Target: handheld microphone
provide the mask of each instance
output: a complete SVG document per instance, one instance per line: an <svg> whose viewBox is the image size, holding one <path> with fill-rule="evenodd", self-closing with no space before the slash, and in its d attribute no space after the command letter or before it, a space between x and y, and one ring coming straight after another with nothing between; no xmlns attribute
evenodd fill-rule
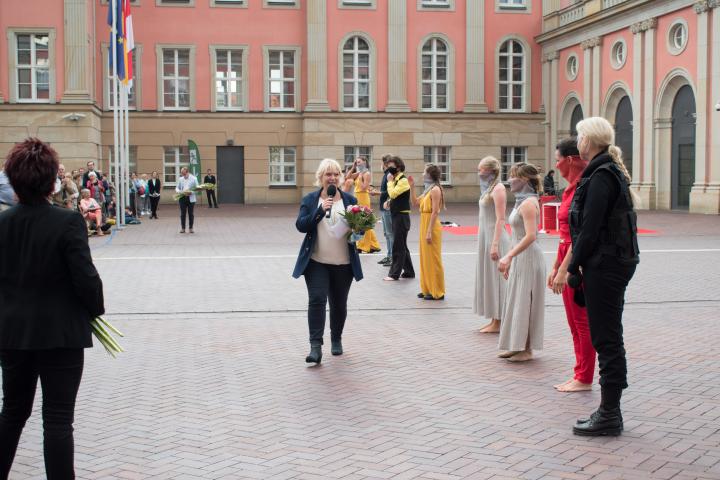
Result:
<svg viewBox="0 0 720 480"><path fill-rule="evenodd" d="M337 192L337 188L334 184L330 184L327 188L326 192L329 198L330 197L331 198L335 196ZM331 209L328 209L325 214L325 218L330 218L331 214Z"/></svg>

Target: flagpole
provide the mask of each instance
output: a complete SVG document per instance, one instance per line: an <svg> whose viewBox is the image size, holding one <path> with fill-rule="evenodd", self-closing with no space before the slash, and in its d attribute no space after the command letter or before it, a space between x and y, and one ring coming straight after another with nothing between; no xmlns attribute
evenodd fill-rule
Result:
<svg viewBox="0 0 720 480"><path fill-rule="evenodd" d="M116 201L116 230L120 230L124 224L124 216L123 199L121 183L119 149L119 102L118 87L117 64L117 31L116 27L117 23L117 0L111 0L110 8L112 8L112 16L111 39L110 53L112 57L113 97L113 127L114 141L113 146L115 169Z"/></svg>
<svg viewBox="0 0 720 480"><path fill-rule="evenodd" d="M123 96L122 100L124 113L123 118L123 126L122 130L123 134L124 142L123 146L125 153L124 159L125 163L126 181L127 183L126 192L129 192L129 178L130 174L129 169L129 103L128 98L129 88L127 84L123 82ZM136 219L138 216L137 210L138 200L138 195L136 192L135 197L135 203Z"/></svg>

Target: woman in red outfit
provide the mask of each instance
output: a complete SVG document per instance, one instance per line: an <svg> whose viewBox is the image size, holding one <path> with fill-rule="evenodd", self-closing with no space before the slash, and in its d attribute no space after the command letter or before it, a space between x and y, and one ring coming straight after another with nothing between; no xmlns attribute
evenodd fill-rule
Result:
<svg viewBox="0 0 720 480"><path fill-rule="evenodd" d="M561 293L573 339L576 361L573 378L563 383L554 386L559 392L574 392L591 390L595 366L596 352L591 343L588 318L586 308L578 305L574 300L575 290L567 285L568 269L571 258L572 248L569 225L569 211L578 182L588 163L580 158L575 138L567 138L558 143L556 147L556 168L568 182L568 186L564 191L558 215L560 235L560 242L557 256L553 268L548 277L548 286L556 295Z"/></svg>

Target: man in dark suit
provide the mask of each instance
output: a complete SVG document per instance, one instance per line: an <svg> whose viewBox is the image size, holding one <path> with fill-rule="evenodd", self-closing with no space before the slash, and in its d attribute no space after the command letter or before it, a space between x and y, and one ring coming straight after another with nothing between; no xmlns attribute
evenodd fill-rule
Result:
<svg viewBox="0 0 720 480"><path fill-rule="evenodd" d="M213 208L218 208L216 196L215 189L207 189L206 193L208 201L208 208ZM204 178L203 183L209 183L215 185L217 184L217 178L212 174L211 169L208 169L205 177Z"/></svg>
<svg viewBox="0 0 720 480"><path fill-rule="evenodd" d="M78 212L53 206L47 201L53 190L58 164L57 155L51 147L37 139L29 139L13 148L5 164L5 171L19 199L19 204L0 214L0 362L3 378L3 405L0 414L0 480L8 477L20 436L26 421L31 414L38 378L42 385L45 466L47 479L74 479L73 454L73 422L75 402L83 371L84 349L92 346L90 320L104 312L103 286L90 255L85 221Z"/></svg>

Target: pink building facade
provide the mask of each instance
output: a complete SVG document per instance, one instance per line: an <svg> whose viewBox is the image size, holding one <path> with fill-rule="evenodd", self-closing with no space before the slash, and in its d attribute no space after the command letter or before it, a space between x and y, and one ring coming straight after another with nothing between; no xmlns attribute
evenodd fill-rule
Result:
<svg viewBox="0 0 720 480"><path fill-rule="evenodd" d="M617 143L623 148L626 165L633 176L633 187L641 197L644 209L688 209L693 212L720 214L720 49L720 1L616 0L550 1L544 2L543 33L535 39L543 50L544 103L549 106L546 112L547 156L551 153L554 140L572 132L577 121L586 116L603 116L616 126Z"/></svg>
<svg viewBox="0 0 720 480"><path fill-rule="evenodd" d="M188 162L187 141L199 144L203 168L218 172L221 201L242 203L293 202L312 189L317 163L326 156L345 161L359 154L370 157L376 185L380 179L380 157L387 152L401 155L416 176L427 161L440 164L449 201L475 201L478 194L476 164L485 155L496 155L507 168L516 161L529 161L551 169L554 140L570 133L572 116L610 113L613 123L619 107L626 116L628 95L632 111L644 119L648 105L653 104L649 129L644 125L630 131L634 181L648 208L689 208L683 201L675 205L666 183L672 166L661 161L662 137L648 141L662 119L656 99L682 89L672 78L663 83L669 72L684 72L700 106L696 89L701 44L706 44L705 101L709 106L713 76L712 25L720 14L711 0L701 15L691 1L617 1L455 0L134 0L132 4L136 46L130 123L131 169L141 173L157 171L171 189L180 167ZM94 159L104 171L109 168L113 137L108 58L107 0L66 0L55 2L0 1L0 122L0 155L25 136L36 135L54 143L69 170ZM693 205L711 205L720 168L712 168L717 146L710 141L713 113L706 107L705 136L696 135L695 163L701 162L697 152L704 144L703 169L695 168L689 209L718 212ZM636 79L634 47L639 34L645 60L648 31L654 32L652 82L646 82L646 64L640 61L640 80ZM687 32L681 52L665 55L660 30L674 28L679 17ZM655 11L653 28L634 33L634 23L608 30L609 23ZM618 41L625 46L624 65L616 69L609 52ZM567 60L572 56L577 72L565 75Z"/></svg>

